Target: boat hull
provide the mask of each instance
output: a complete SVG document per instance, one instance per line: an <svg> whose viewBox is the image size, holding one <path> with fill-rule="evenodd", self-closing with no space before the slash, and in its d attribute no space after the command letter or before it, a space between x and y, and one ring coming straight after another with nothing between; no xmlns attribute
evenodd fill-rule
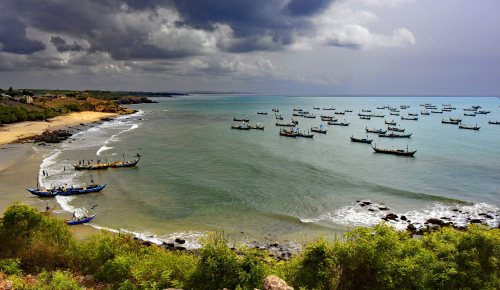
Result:
<svg viewBox="0 0 500 290"><path fill-rule="evenodd" d="M93 220L96 216L96 214L91 215L91 216L76 220L66 220L66 224L69 225L75 225L87 223Z"/></svg>

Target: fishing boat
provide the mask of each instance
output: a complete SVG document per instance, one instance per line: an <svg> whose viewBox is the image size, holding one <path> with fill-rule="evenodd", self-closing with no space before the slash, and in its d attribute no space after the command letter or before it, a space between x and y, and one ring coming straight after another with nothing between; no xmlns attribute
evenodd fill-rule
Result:
<svg viewBox="0 0 500 290"><path fill-rule="evenodd" d="M418 117L407 117L401 116L401 120L416 120L414 121L418 120Z"/></svg>
<svg viewBox="0 0 500 290"><path fill-rule="evenodd" d="M477 105L476 106L472 106L472 108L477 110L478 109L483 107Z"/></svg>
<svg viewBox="0 0 500 290"><path fill-rule="evenodd" d="M246 118L239 118L235 117L234 116L233 121L238 122L248 122L250 121L249 118L245 117Z"/></svg>
<svg viewBox="0 0 500 290"><path fill-rule="evenodd" d="M476 110L476 114L488 114L492 112L490 111L482 110L478 110L477 112Z"/></svg>
<svg viewBox="0 0 500 290"><path fill-rule="evenodd" d="M297 137L306 138L313 138L314 136L314 134L307 132L309 133L301 132L297 132Z"/></svg>
<svg viewBox="0 0 500 290"><path fill-rule="evenodd" d="M289 137L293 137L293 138L297 137L298 133L293 130L294 129L287 130L282 128L279 133L281 137L282 136Z"/></svg>
<svg viewBox="0 0 500 290"><path fill-rule="evenodd" d="M377 135L380 137L393 138L410 138L412 134L398 134L391 132L388 133L382 134Z"/></svg>
<svg viewBox="0 0 500 290"><path fill-rule="evenodd" d="M384 109L387 107L383 106L377 106L377 109Z"/></svg>
<svg viewBox="0 0 500 290"><path fill-rule="evenodd" d="M390 149L382 148L374 146L373 149L376 153L381 153L395 155L402 156L413 157L417 150L411 151L408 150L408 146L406 149L407 150L401 149Z"/></svg>
<svg viewBox="0 0 500 290"><path fill-rule="evenodd" d="M460 118L455 118L451 117L452 118L448 118L450 119L448 120L455 121L461 122L463 120Z"/></svg>
<svg viewBox="0 0 500 290"><path fill-rule="evenodd" d="M331 116L326 117L328 116L322 116L321 119L323 121L332 121L333 120L333 116L329 117Z"/></svg>
<svg viewBox="0 0 500 290"><path fill-rule="evenodd" d="M75 225L87 223L93 220L96 216L96 214L94 214L90 216L86 216L78 218L66 220L65 221L67 225Z"/></svg>
<svg viewBox="0 0 500 290"><path fill-rule="evenodd" d="M421 111L421 113L419 114L424 115L430 115L430 112L426 111Z"/></svg>
<svg viewBox="0 0 500 290"><path fill-rule="evenodd" d="M313 107L314 110L320 110L320 108L318 107Z"/></svg>
<svg viewBox="0 0 500 290"><path fill-rule="evenodd" d="M371 116L360 116L360 119L371 120Z"/></svg>
<svg viewBox="0 0 500 290"><path fill-rule="evenodd" d="M408 113L408 116L418 116L418 113Z"/></svg>
<svg viewBox="0 0 500 290"><path fill-rule="evenodd" d="M397 116L399 116L401 114L397 112L390 112L390 115Z"/></svg>
<svg viewBox="0 0 500 290"><path fill-rule="evenodd" d="M325 134L327 133L327 130L322 128L324 127L322 125L319 127L311 127L310 131L318 133Z"/></svg>
<svg viewBox="0 0 500 290"><path fill-rule="evenodd" d="M392 127L388 126L390 127L386 128L390 131L403 132L406 130L404 128Z"/></svg>
<svg viewBox="0 0 500 290"><path fill-rule="evenodd" d="M367 128L366 126L365 131L368 133L384 134L388 131L386 130L381 129Z"/></svg>
<svg viewBox="0 0 500 290"><path fill-rule="evenodd" d="M389 121L385 120L385 124L394 126L398 123L397 122L393 120Z"/></svg>
<svg viewBox="0 0 500 290"><path fill-rule="evenodd" d="M444 112L441 110L431 110L431 113L436 113L441 114Z"/></svg>
<svg viewBox="0 0 500 290"><path fill-rule="evenodd" d="M73 164L73 166L75 169L76 170L97 170L106 169L110 167L110 164L108 163L96 163L92 164L83 164L79 165Z"/></svg>
<svg viewBox="0 0 500 290"><path fill-rule="evenodd" d="M231 129L243 130L247 130L251 129L245 124L243 124L237 125L233 124L232 126L231 124Z"/></svg>
<svg viewBox="0 0 500 290"><path fill-rule="evenodd" d="M363 116L366 117L371 117L372 115L373 114L368 114L358 113L358 116L363 117Z"/></svg>
<svg viewBox="0 0 500 290"><path fill-rule="evenodd" d="M265 127L259 124L255 124L257 125L248 125L248 128L251 130L264 130Z"/></svg>
<svg viewBox="0 0 500 290"><path fill-rule="evenodd" d="M400 109L406 109L411 107L408 105L402 105L401 104Z"/></svg>
<svg viewBox="0 0 500 290"><path fill-rule="evenodd" d="M362 112L371 112L371 109L362 109Z"/></svg>
<svg viewBox="0 0 500 290"><path fill-rule="evenodd" d="M344 122L337 122L337 120L333 121L329 121L328 124L329 125L345 126L349 126L350 123L347 123L344 119Z"/></svg>
<svg viewBox="0 0 500 290"><path fill-rule="evenodd" d="M460 122L461 121L455 120L448 119L450 120L448 120L442 119L442 123L445 124L451 124L458 125Z"/></svg>
<svg viewBox="0 0 500 290"><path fill-rule="evenodd" d="M479 130L480 128L481 127L477 126L477 124L474 126L470 125L460 124L459 127L461 129Z"/></svg>
<svg viewBox="0 0 500 290"><path fill-rule="evenodd" d="M333 107L325 108L327 107L323 107L323 110L335 110L337 109Z"/></svg>
<svg viewBox="0 0 500 290"><path fill-rule="evenodd" d="M40 197L54 197L58 195L62 195L65 196L83 194L102 191L105 188L106 184L101 185L97 184L95 185L91 185L84 187L63 187L65 186L49 189L38 189L40 188L32 189L34 188L27 189L29 192Z"/></svg>
<svg viewBox="0 0 500 290"><path fill-rule="evenodd" d="M272 111L276 113L279 112L279 109L275 108L273 108Z"/></svg>
<svg viewBox="0 0 500 290"><path fill-rule="evenodd" d="M303 118L304 114L300 112L298 113L294 113L291 115L296 116L302 116Z"/></svg>
<svg viewBox="0 0 500 290"><path fill-rule="evenodd" d="M476 116L476 115L475 111L474 113L464 113L464 116Z"/></svg>
<svg viewBox="0 0 500 290"><path fill-rule="evenodd" d="M304 110L300 108L299 108L293 108L293 111L299 112Z"/></svg>
<svg viewBox="0 0 500 290"><path fill-rule="evenodd" d="M350 109L345 109L344 112L352 112L352 110Z"/></svg>
<svg viewBox="0 0 500 290"><path fill-rule="evenodd" d="M477 108L464 108L463 111L477 111Z"/></svg>
<svg viewBox="0 0 500 290"><path fill-rule="evenodd" d="M315 119L317 117L314 115L303 115L304 119L305 118Z"/></svg>
<svg viewBox="0 0 500 290"><path fill-rule="evenodd" d="M372 143L373 139L368 139L368 137L366 138L356 138L352 136L350 138L352 142L354 142L370 144Z"/></svg>
<svg viewBox="0 0 500 290"><path fill-rule="evenodd" d="M334 113L340 115L345 115L345 112L339 111Z"/></svg>
<svg viewBox="0 0 500 290"><path fill-rule="evenodd" d="M295 127L296 124L294 123L286 123L276 122L275 124L276 126L285 127Z"/></svg>
<svg viewBox="0 0 500 290"><path fill-rule="evenodd" d="M299 124L299 121L292 118L291 120L291 124L292 123L296 125Z"/></svg>
<svg viewBox="0 0 500 290"><path fill-rule="evenodd" d="M450 112L453 110L450 108L442 108L441 111L446 112Z"/></svg>
<svg viewBox="0 0 500 290"><path fill-rule="evenodd" d="M283 117L281 115L277 115L276 113L275 118L277 120L283 120Z"/></svg>
<svg viewBox="0 0 500 290"><path fill-rule="evenodd" d="M500 121L490 121L492 120L488 121L488 124L500 125Z"/></svg>
<svg viewBox="0 0 500 290"><path fill-rule="evenodd" d="M372 114L371 117L377 117L381 118L385 117L385 115L380 113L375 113L377 114Z"/></svg>
<svg viewBox="0 0 500 290"><path fill-rule="evenodd" d="M111 168L112 168L131 167L136 166L139 161L140 161L140 157L136 158L138 159L127 161L117 161L109 163Z"/></svg>
<svg viewBox="0 0 500 290"><path fill-rule="evenodd" d="M265 112L257 112L257 114L262 115L266 115L269 113Z"/></svg>

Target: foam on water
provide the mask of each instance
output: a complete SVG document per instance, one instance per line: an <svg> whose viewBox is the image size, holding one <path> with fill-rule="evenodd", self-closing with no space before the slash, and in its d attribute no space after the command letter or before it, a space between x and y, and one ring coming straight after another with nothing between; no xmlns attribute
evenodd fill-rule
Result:
<svg viewBox="0 0 500 290"><path fill-rule="evenodd" d="M301 218L300 220L305 223L321 223L323 222L346 226L373 226L381 222L383 218L390 212L396 214L400 217L404 215L407 219L406 221L398 219L394 221L392 220L386 221L397 229L402 230L406 229L410 222L418 229L424 227L427 220L431 218L441 219L445 222L451 222L457 226L466 226L472 219L481 219L481 221L491 227L498 227L500 220L500 208L486 203L475 203L471 205L447 204L437 202L426 208L419 210L413 210L405 212L400 212L392 210L388 211L381 211L376 207L381 205L362 207L358 204L348 205L332 212L323 214L317 217L309 218ZM489 215L492 218L485 218L485 214Z"/></svg>
<svg viewBox="0 0 500 290"><path fill-rule="evenodd" d="M109 147L105 145L101 146L103 147L100 147L96 153L97 156L101 156L99 155L104 151L109 150L115 148L113 147Z"/></svg>

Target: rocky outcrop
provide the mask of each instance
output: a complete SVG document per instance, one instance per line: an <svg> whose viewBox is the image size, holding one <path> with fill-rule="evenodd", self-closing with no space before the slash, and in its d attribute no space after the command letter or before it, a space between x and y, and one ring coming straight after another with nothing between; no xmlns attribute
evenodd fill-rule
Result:
<svg viewBox="0 0 500 290"><path fill-rule="evenodd" d="M150 103L158 103L146 97L132 96L124 96L115 101L116 104L121 104L119 105L127 104L131 104Z"/></svg>
<svg viewBox="0 0 500 290"><path fill-rule="evenodd" d="M264 290L293 290L294 288L290 286L287 285L287 283L278 277L273 275L269 275L271 276L267 276L264 280Z"/></svg>

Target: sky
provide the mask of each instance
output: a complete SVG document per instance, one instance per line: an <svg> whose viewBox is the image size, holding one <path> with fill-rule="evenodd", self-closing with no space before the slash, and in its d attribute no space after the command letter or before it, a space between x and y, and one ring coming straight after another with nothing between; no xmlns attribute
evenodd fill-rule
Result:
<svg viewBox="0 0 500 290"><path fill-rule="evenodd" d="M368 94L373 95L500 95L500 0L467 1L461 0L218 0L0 0L0 88L41 88L152 91L231 91L267 94L314 95Z"/></svg>

